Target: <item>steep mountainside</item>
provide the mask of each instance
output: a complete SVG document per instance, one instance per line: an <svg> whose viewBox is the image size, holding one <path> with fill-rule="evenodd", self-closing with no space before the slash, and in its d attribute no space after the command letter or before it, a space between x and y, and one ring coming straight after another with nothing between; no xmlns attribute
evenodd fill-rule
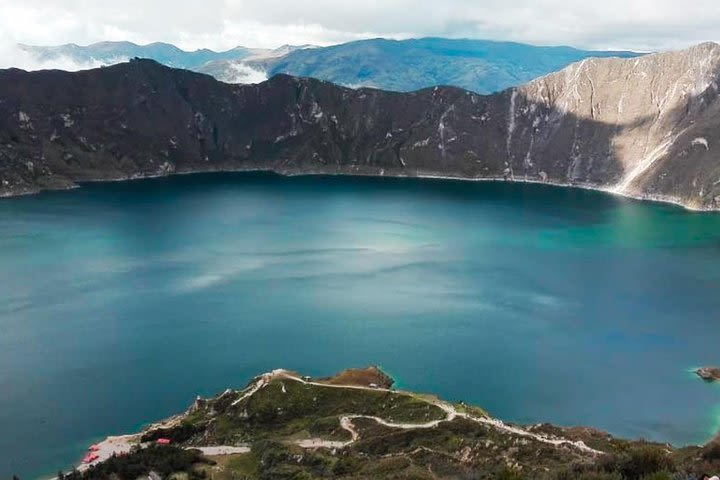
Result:
<svg viewBox="0 0 720 480"><path fill-rule="evenodd" d="M208 76L169 68L146 60L78 73L51 71L29 73L18 70L0 71L0 193L9 195L70 186L79 181L129 178L195 171L263 169L286 173L310 173L424 176L542 181L604 189L632 196L662 199L701 209L720 208L720 164L716 157L720 118L717 81L720 74L720 45L703 44L684 51L650 55L634 59L589 59L515 89L484 96L448 86L409 93L395 93L369 89L352 90L316 80L279 75L259 85L238 86L221 83Z"/></svg>
<svg viewBox="0 0 720 480"><path fill-rule="evenodd" d="M329 47L294 51L285 56L266 60L250 60L244 63L257 70L267 71L268 77L279 73L316 78L351 87L365 86L395 91L410 91L440 85L455 86L479 93L491 93L522 84L540 76L559 70L572 63L590 57L630 57L638 54L630 52L586 51L567 47L546 47L507 42L462 39L424 38L397 41L384 39L363 40ZM212 74L222 81L233 81L233 63L220 61L213 64L212 68L204 67L200 71Z"/></svg>
<svg viewBox="0 0 720 480"><path fill-rule="evenodd" d="M547 151L561 152L566 161L565 181L597 185L615 192L636 196L647 196L679 202L697 208L720 206L720 164L717 151L720 121L718 86L720 79L720 45L705 43L683 51L652 55L630 60L606 59L589 59L573 65L562 71L537 80L512 92L510 124L516 126L508 137L508 153L514 165L522 157L530 170L535 158L544 158ZM534 128L519 131L517 125L531 121ZM551 114L532 114L538 108ZM555 172L554 178L562 178L563 172Z"/></svg>

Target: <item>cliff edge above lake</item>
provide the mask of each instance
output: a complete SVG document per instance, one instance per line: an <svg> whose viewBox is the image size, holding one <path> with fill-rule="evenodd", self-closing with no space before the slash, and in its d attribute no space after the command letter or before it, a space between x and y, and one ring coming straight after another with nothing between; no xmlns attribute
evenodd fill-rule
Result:
<svg viewBox="0 0 720 480"><path fill-rule="evenodd" d="M259 85L229 85L202 74L165 67L151 60L139 60L100 69L72 73L57 71L27 72L15 69L0 71L0 195L8 196L73 186L82 181L127 179L203 171L266 170L289 174L310 173L442 177L544 182L605 190L628 196L672 202L694 209L713 210L720 208L720 166L716 151L720 137L720 103L717 96L720 73L720 46L708 42L679 52L659 53L631 59L611 58L588 59L517 88L486 96L451 87L439 87L408 93L346 88L317 80L279 75Z"/></svg>

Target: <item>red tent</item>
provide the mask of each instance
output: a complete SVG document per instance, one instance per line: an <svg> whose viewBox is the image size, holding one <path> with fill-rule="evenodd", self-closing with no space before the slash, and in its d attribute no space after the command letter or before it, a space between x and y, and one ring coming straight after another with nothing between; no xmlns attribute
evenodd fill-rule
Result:
<svg viewBox="0 0 720 480"><path fill-rule="evenodd" d="M171 443L171 440L166 438L159 438L158 440L157 438L157 443L163 445L167 445Z"/></svg>

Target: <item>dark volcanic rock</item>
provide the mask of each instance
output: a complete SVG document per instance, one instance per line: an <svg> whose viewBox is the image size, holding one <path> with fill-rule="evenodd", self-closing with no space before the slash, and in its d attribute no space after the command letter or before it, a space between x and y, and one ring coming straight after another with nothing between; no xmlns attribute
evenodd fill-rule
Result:
<svg viewBox="0 0 720 480"><path fill-rule="evenodd" d="M720 207L720 165L713 150L720 136L718 90L720 46L707 43L686 51L646 56L638 59L590 59L521 87L486 96L444 86L410 93L394 93L368 89L353 90L316 80L279 75L259 85L228 85L201 74L168 68L144 59L105 68L74 73L48 71L28 73L17 69L0 71L0 195L11 195L72 186L77 182L165 175L181 172L260 169L292 174L309 173L427 176L543 181L605 189L628 195L675 201L694 208Z"/></svg>
<svg viewBox="0 0 720 480"><path fill-rule="evenodd" d="M701 378L706 381L711 382L720 380L720 368L716 367L704 367L697 369L695 373Z"/></svg>

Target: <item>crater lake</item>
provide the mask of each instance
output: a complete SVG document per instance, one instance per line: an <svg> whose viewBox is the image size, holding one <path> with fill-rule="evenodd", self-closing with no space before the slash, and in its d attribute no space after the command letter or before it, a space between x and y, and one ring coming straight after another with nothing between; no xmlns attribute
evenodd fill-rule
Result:
<svg viewBox="0 0 720 480"><path fill-rule="evenodd" d="M289 177L261 173L195 175L118 183L91 184L75 190L0 200L0 478L49 476L78 462L89 444L106 436L137 431L143 425L186 409L196 397L244 386L256 373L284 367L310 375L329 375L344 368L378 364L395 377L401 387L478 405L504 421L592 426L622 436L683 444L705 442L720 428L720 390L695 378L690 369L720 363L720 214L690 212L674 206L630 200L597 192L540 185L439 180L311 176Z"/></svg>

